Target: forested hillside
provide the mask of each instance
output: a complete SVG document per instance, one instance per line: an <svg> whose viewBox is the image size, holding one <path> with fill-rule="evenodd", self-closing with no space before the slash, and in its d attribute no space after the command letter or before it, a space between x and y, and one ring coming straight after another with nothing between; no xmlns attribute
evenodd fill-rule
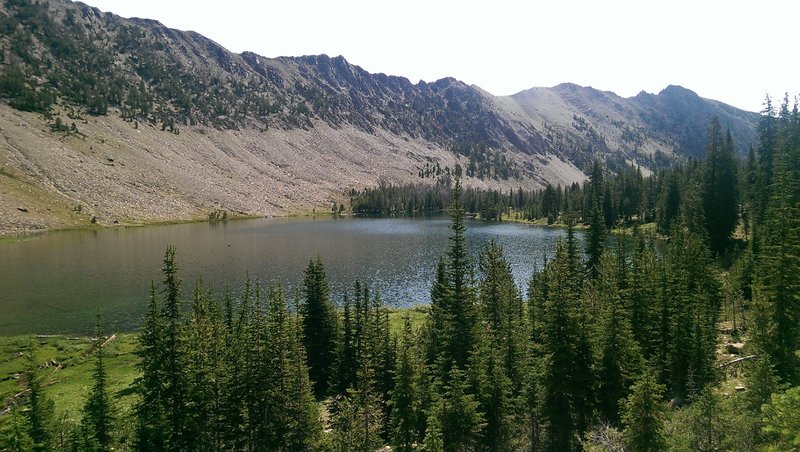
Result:
<svg viewBox="0 0 800 452"><path fill-rule="evenodd" d="M178 274L179 250L166 250L161 284L153 286L137 352L140 376L130 390L138 395L135 410L125 417L118 416L107 388L103 346L93 349L96 369L80 422L53 419L54 408L43 390L48 371L32 361L21 383L27 392L3 419L3 445L10 450L306 450L373 451L387 445L400 451L617 450L794 450L800 440L800 357L800 277L800 113L786 102L776 111L770 106L759 124L759 143L744 167L736 162L732 136L714 119L707 129L706 159L640 180L655 187L652 198L671 205L656 210L662 237L657 240L636 232L607 241L608 223L646 221L641 208L607 217L602 206L627 176L610 177L599 163L583 188L588 236L580 250L572 228L583 206L567 194L552 214L569 229L553 255L531 262L537 269L524 292L515 285L501 248L492 243L476 257L466 253L464 194L458 178L450 195L451 234L449 250L439 261L427 313L422 321L405 320L394 334L381 296L356 281L348 294L330 294L324 265L318 258L310 260L301 293L285 295L279 281L266 286L249 279L240 290L220 296L201 283L188 292Z"/></svg>

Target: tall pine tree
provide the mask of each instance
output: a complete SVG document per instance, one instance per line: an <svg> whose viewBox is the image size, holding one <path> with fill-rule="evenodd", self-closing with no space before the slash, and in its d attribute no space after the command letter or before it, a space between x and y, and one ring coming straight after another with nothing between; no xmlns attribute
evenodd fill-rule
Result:
<svg viewBox="0 0 800 452"><path fill-rule="evenodd" d="M328 395L336 358L336 354L338 330L336 311L330 299L329 287L326 274L321 260L318 256L311 260L305 272L303 287L303 303L301 307L303 322L303 338L308 360L310 377L314 385L314 394L318 399Z"/></svg>

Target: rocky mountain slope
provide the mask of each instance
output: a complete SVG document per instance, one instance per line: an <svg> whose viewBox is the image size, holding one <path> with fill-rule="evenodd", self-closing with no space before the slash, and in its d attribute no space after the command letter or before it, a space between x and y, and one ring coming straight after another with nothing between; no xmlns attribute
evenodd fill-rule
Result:
<svg viewBox="0 0 800 452"><path fill-rule="evenodd" d="M267 58L251 53L235 54L197 33L172 30L152 20L123 18L77 3L62 1L4 0L0 10L0 232L72 226L93 221L106 224L201 218L218 209L244 215L278 215L327 208L351 188L387 182L442 182L460 164L470 185L500 188L569 183L580 180L593 159L603 159L612 171L625 163L653 167L703 153L705 126L715 114L732 132L740 152L752 144L758 115L705 99L679 86L626 99L614 94L568 84L525 91L514 96L497 97L452 78L414 84L405 78L369 73L339 57L318 56Z"/></svg>

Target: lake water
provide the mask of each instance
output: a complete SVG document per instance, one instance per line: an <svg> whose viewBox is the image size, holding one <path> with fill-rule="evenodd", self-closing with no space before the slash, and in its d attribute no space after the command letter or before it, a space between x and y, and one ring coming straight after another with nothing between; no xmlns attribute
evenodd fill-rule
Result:
<svg viewBox="0 0 800 452"><path fill-rule="evenodd" d="M100 309L109 331L128 331L138 327L147 304L150 281L159 281L164 251L169 244L177 246L176 258L187 295L200 276L217 290L222 291L226 283L237 292L248 275L263 282L280 281L290 293L302 283L303 271L312 257L319 255L326 267L334 300L338 302L357 278L368 284L390 305L401 306L427 303L437 260L447 251L450 219L444 216L431 218L356 218L266 219L48 233L23 242L0 243L0 335L31 333L59 333L82 334L92 332L96 309ZM518 285L524 290L535 262L540 262L544 254L552 252L557 238L566 235L562 230L507 223L468 221L466 235L473 260L477 261L478 252L493 238L503 246Z"/></svg>

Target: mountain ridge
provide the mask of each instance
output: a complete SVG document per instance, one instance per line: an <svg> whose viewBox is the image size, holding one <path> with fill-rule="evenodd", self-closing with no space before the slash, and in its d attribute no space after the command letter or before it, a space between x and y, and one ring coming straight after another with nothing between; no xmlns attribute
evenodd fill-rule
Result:
<svg viewBox="0 0 800 452"><path fill-rule="evenodd" d="M536 187L580 181L593 160L602 159L611 172L628 163L648 168L703 155L705 126L714 113L731 129L740 154L753 142L758 115L699 97L689 90L668 87L660 93L623 98L615 94L567 83L550 88L532 88L510 96L496 96L451 77L413 84L407 77L371 73L339 56L315 55L269 58L251 52L233 53L200 33L177 31L151 19L125 19L83 4L57 0L35 3L28 0L9 0L0 5L0 82L2 102L13 108L0 110L0 131L5 143L0 145L0 186L6 199L0 209L0 230L7 231L68 226L93 219L101 224L200 218L220 209L247 215L283 215L341 202L346 189L386 182L445 183L458 164L464 169L466 184L489 188ZM125 172L122 185L109 174L125 159L143 166L139 174L172 173L179 167L184 174L172 174L174 188L165 180L149 181L164 200L135 188L148 178ZM42 192L40 198L63 199L63 205L44 202L39 210L10 207L25 198L19 181ZM180 159L154 159L152 146L162 146ZM48 149L64 153L68 172L53 162ZM198 193L194 177L207 178L209 189ZM264 190L284 193L254 197ZM51 211L64 212L46 221ZM115 192L113 199L97 194Z"/></svg>

